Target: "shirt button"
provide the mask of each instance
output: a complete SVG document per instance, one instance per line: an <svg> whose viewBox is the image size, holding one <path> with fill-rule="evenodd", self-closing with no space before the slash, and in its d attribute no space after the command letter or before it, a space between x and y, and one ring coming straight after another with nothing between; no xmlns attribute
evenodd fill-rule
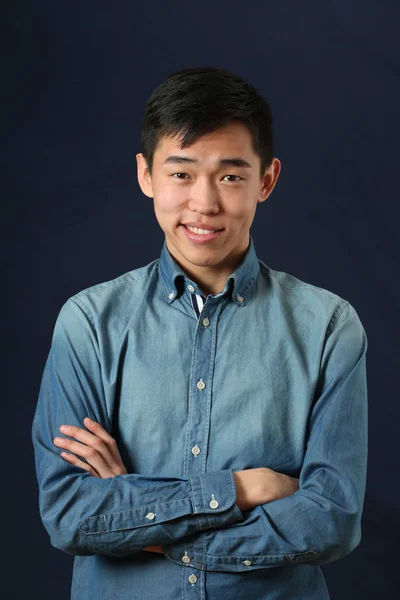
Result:
<svg viewBox="0 0 400 600"><path fill-rule="evenodd" d="M243 560L243 564L246 566L251 566L252 564L253 563L249 560L245 560L244 562Z"/></svg>
<svg viewBox="0 0 400 600"><path fill-rule="evenodd" d="M191 584L193 584L197 583L198 578L197 577L195 574L191 574L188 579Z"/></svg>
<svg viewBox="0 0 400 600"><path fill-rule="evenodd" d="M182 562L186 564L190 563L190 559L191 560L186 551L185 554L182 558Z"/></svg>
<svg viewBox="0 0 400 600"><path fill-rule="evenodd" d="M173 299L175 295L174 292L171 292L169 295L169 299L173 300L171 299Z"/></svg>
<svg viewBox="0 0 400 600"><path fill-rule="evenodd" d="M193 293L195 290L195 289L192 285L188 285L188 290Z"/></svg>
<svg viewBox="0 0 400 600"><path fill-rule="evenodd" d="M205 318L204 318L202 322L204 327L208 327L210 323L209 318L207 317Z"/></svg>
<svg viewBox="0 0 400 600"><path fill-rule="evenodd" d="M152 520L154 519L156 515L152 512L149 512L146 516L147 519Z"/></svg>
<svg viewBox="0 0 400 600"><path fill-rule="evenodd" d="M238 295L237 294L237 298L238 302L242 303L244 299L243 298L242 296Z"/></svg>
<svg viewBox="0 0 400 600"><path fill-rule="evenodd" d="M212 495L212 499L209 505L210 507L210 508L214 509L218 508L219 504L218 501L215 500L215 496L213 495Z"/></svg>
<svg viewBox="0 0 400 600"><path fill-rule="evenodd" d="M202 379L200 379L197 383L197 387L199 390L203 390L206 386L206 385Z"/></svg>
<svg viewBox="0 0 400 600"><path fill-rule="evenodd" d="M196 444L192 449L191 451L194 456L198 456L200 453L200 449Z"/></svg>

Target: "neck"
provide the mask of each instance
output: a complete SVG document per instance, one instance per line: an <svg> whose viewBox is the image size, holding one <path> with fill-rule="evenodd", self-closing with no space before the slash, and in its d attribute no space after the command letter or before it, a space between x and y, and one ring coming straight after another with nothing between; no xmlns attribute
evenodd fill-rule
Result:
<svg viewBox="0 0 400 600"><path fill-rule="evenodd" d="M173 246L171 250L168 240L166 242L169 252L188 278L197 284L205 296L218 294L223 290L228 278L242 261L248 247L238 255L228 257L226 261L223 265L219 264L215 266L197 266L185 260L185 258L179 254Z"/></svg>
<svg viewBox="0 0 400 600"><path fill-rule="evenodd" d="M189 279L196 283L205 296L218 294L223 290L227 279L234 269L227 269L204 267L194 268L185 264L171 253L174 259Z"/></svg>
<svg viewBox="0 0 400 600"><path fill-rule="evenodd" d="M215 295L221 292L224 288L227 279L232 271L228 273L221 274L221 272L213 274L214 273L207 273L202 276L197 273L190 272L182 267L181 267L184 271L187 276L198 285L203 294L207 297L209 295Z"/></svg>

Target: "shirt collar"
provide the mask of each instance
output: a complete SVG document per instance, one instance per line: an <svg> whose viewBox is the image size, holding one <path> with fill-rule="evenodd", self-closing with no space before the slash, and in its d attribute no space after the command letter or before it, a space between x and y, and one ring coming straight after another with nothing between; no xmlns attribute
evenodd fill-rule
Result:
<svg viewBox="0 0 400 600"><path fill-rule="evenodd" d="M236 304L242 306L246 305L246 298L249 291L260 271L260 265L255 250L253 239L250 235L250 244L242 261L233 273L228 277L223 291L219 295L223 295L229 292L232 299ZM184 285L193 287L193 290L189 289L191 293L202 294L203 293L196 283L190 280L171 255L164 240L159 262L159 268L160 274L166 288L166 298L169 305L182 294Z"/></svg>

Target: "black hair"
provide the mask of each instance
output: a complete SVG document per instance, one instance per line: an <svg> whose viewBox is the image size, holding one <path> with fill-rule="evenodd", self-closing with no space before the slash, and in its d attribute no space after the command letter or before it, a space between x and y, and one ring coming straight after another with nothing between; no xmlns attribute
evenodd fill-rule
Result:
<svg viewBox="0 0 400 600"><path fill-rule="evenodd" d="M232 121L237 120L247 125L252 135L254 152L260 157L260 178L264 175L265 171L271 164L273 157L272 113L267 101L260 95L254 87L230 72L212 67L200 67L196 68L187 68L170 74L166 80L155 88L146 105L141 136L141 150L151 174L152 170L154 153L162 136L179 136L182 149L188 147L200 137L215 130Z"/></svg>

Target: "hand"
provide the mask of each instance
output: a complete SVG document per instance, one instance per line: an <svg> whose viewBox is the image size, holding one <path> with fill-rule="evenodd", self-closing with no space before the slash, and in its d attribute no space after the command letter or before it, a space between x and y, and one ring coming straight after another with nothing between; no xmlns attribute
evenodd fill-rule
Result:
<svg viewBox="0 0 400 600"><path fill-rule="evenodd" d="M236 505L243 511L249 510L256 506L294 494L299 488L299 479L272 470L268 468L254 468L233 473L236 487ZM155 552L162 552L161 546L153 546L144 549Z"/></svg>
<svg viewBox="0 0 400 600"><path fill-rule="evenodd" d="M89 472L92 476L100 478L109 478L128 473L123 463L115 440L100 424L95 422L88 418L84 418L84 423L89 431L80 428L75 426L62 425L59 430L66 435L80 441L78 442L64 438L54 438L53 443L58 447L68 450L74 454L61 453L61 457L68 462ZM82 456L87 462L86 463L77 457Z"/></svg>
<svg viewBox="0 0 400 600"><path fill-rule="evenodd" d="M89 472L92 476L100 478L107 478L128 473L121 459L115 439L107 433L101 425L85 417L84 422L89 432L74 426L62 425L59 430L65 434L78 440L83 443L75 442L71 440L63 438L54 438L53 442L57 447L66 448L75 454L69 454L63 452L60 456L68 462ZM161 546L149 546L143 550L152 552L163 553ZM77 457L82 456L87 462L87 464Z"/></svg>
<svg viewBox="0 0 400 600"><path fill-rule="evenodd" d="M236 488L236 503L240 510L246 511L263 504L292 495L299 489L299 479L278 472L268 468L255 468L241 471L234 472L234 477Z"/></svg>

